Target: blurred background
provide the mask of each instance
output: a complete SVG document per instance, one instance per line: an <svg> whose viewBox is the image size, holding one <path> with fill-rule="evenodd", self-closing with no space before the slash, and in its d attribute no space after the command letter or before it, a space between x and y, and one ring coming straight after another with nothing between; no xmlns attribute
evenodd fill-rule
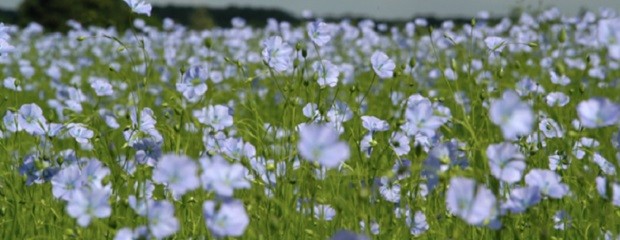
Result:
<svg viewBox="0 0 620 240"><path fill-rule="evenodd" d="M152 18L144 18L149 24L158 25L165 18L170 18L191 28L198 29L230 26L230 21L234 16L246 19L248 25L259 27L265 26L268 17L298 25L305 17L312 16L334 21L345 19L356 20L368 18L381 22L399 24L418 18L426 18L431 25L447 19L457 21L468 21L482 11L487 11L491 18L518 16L522 11L535 12L557 6L564 15L575 16L588 10L597 11L603 7L611 8L617 11L620 9L620 0L480 0L145 0L153 5ZM64 31L68 29L66 25L67 20L72 19L87 25L112 26L122 29L129 27L129 9L122 0L0 0L0 22L23 25L34 21L44 26L51 31Z"/></svg>

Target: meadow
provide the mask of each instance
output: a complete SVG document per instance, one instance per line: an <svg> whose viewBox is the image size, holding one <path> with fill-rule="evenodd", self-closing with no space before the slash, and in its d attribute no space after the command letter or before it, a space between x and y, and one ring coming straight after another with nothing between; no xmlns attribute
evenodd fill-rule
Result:
<svg viewBox="0 0 620 240"><path fill-rule="evenodd" d="M492 22L481 16L462 26L449 21L433 28L422 18L397 27L366 20L358 23L309 20L301 27L271 19L263 29L249 28L241 17L232 20L233 27L195 31L166 19L162 27L149 26L136 17L132 29L120 33L114 28L89 27L70 20L71 30L64 34L47 32L35 22L23 28L0 23L0 239L479 239L620 239L620 183L616 169L620 164L620 16L609 8L570 17L555 8ZM124 0L136 15L150 15L151 6L142 0Z"/></svg>

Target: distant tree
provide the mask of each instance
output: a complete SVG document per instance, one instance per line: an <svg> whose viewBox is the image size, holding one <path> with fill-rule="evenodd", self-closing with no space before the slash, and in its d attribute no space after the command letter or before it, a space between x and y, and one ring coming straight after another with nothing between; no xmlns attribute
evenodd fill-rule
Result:
<svg viewBox="0 0 620 240"><path fill-rule="evenodd" d="M206 8L195 8L192 12L190 16L189 23L189 27L193 29L207 29L215 27L215 23L212 17Z"/></svg>
<svg viewBox="0 0 620 240"><path fill-rule="evenodd" d="M66 23L71 19L75 20L86 26L92 25L105 27L114 26L121 30L128 28L131 23L130 21L131 11L124 1L120 0L24 0L18 8L19 18L20 25L26 25L33 21L43 25L47 30L64 32L69 29Z"/></svg>

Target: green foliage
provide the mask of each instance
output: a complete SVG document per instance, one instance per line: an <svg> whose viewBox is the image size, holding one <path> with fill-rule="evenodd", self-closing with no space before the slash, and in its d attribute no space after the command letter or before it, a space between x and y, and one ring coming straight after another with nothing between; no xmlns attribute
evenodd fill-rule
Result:
<svg viewBox="0 0 620 240"><path fill-rule="evenodd" d="M131 23L130 21L131 11L127 5L121 0L25 0L19 7L18 12L20 25L25 25L31 22L36 22L44 26L46 30L53 31L66 31L70 28L66 24L68 20L72 19L81 23L85 26L96 26L107 27L114 26L121 30L127 29Z"/></svg>

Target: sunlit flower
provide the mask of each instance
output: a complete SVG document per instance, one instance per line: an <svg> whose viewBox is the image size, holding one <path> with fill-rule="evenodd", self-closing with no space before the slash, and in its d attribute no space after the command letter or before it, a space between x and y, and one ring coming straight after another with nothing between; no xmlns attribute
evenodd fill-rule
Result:
<svg viewBox="0 0 620 240"><path fill-rule="evenodd" d="M125 2L126 3L127 3L134 13L148 15L146 16L150 16L152 7L151 4L143 0L124 0Z"/></svg>
<svg viewBox="0 0 620 240"><path fill-rule="evenodd" d="M375 51L371 57L371 65L375 73L381 78L391 78L393 75L394 70L396 66L393 60L392 60L384 53L380 51Z"/></svg>

